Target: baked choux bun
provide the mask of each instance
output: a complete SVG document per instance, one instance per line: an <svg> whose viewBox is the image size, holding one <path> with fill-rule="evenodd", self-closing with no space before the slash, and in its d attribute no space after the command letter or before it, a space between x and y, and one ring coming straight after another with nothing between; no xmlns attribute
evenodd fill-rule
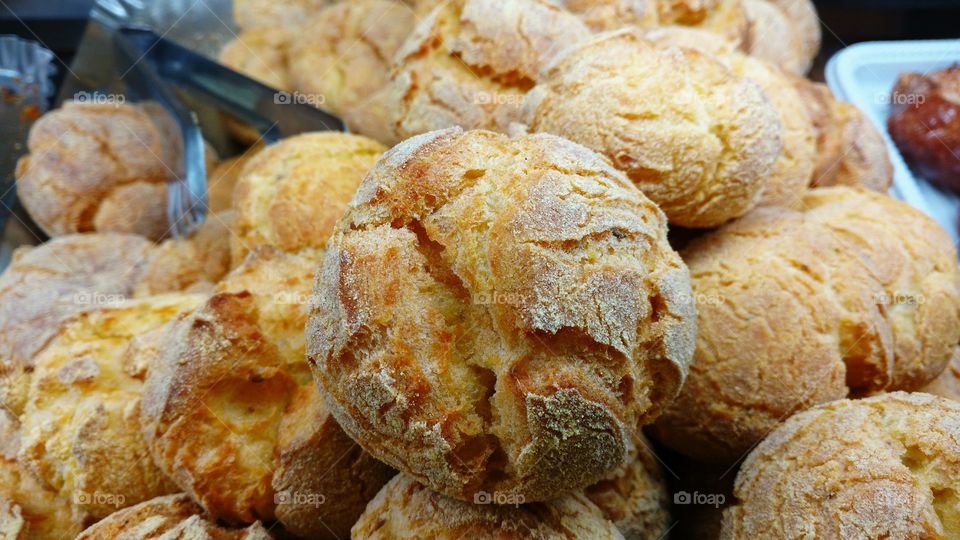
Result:
<svg viewBox="0 0 960 540"><path fill-rule="evenodd" d="M783 131L783 148L770 174L760 204L796 207L809 186L814 172L816 152L816 135L811 117L799 91L793 87L793 78L774 65L736 51L731 42L720 39L711 32L680 27L664 27L645 32L644 37L662 46L674 46L697 49L715 56L729 66L737 76L748 78L759 85L770 102L778 112Z"/></svg>
<svg viewBox="0 0 960 540"><path fill-rule="evenodd" d="M223 527L203 514L203 509L184 494L175 494L155 498L116 512L83 531L75 540L138 540L163 539L270 540L272 537L259 521L243 529L231 529Z"/></svg>
<svg viewBox="0 0 960 540"><path fill-rule="evenodd" d="M527 95L523 116L531 131L559 134L605 155L666 213L672 224L694 228L714 227L747 212L758 203L783 147L783 130L776 110L755 82L738 76L717 58L698 50L672 47L662 48L643 38L639 31L625 30L598 35L594 39L569 49L544 73L541 83Z"/></svg>
<svg viewBox="0 0 960 540"><path fill-rule="evenodd" d="M699 319L697 346L689 376L679 396L650 431L661 442L683 454L708 462L733 463L791 414L828 401L887 390L917 390L941 374L960 339L960 271L949 235L928 217L904 203L869 190L837 187L809 191L802 201L803 213L780 208L761 209L693 242L682 252L692 274Z"/></svg>
<svg viewBox="0 0 960 540"><path fill-rule="evenodd" d="M65 235L36 247L22 247L15 250L11 263L0 276L0 406L18 415L23 411L29 382L29 375L33 371L36 357L58 334L61 325L81 312L105 303L121 301L131 296L142 275L143 268L154 245L140 236L115 234Z"/></svg>
<svg viewBox="0 0 960 540"><path fill-rule="evenodd" d="M576 16L547 0L453 0L438 3L418 24L396 54L390 82L373 101L378 102L375 109L390 115L387 121L380 120L378 139L392 145L411 136L457 125L467 129L489 129L505 131L515 119L526 91L533 86L542 68L565 47L589 37L590 31ZM360 123L365 126L377 123L367 120Z"/></svg>
<svg viewBox="0 0 960 540"><path fill-rule="evenodd" d="M292 253L305 248L323 249L334 226L368 170L386 149L382 144L365 137L337 132L317 132L303 134L285 139L262 150L245 164L234 191L235 223L231 240L234 266L240 264L250 251L260 246L273 246Z"/></svg>
<svg viewBox="0 0 960 540"><path fill-rule="evenodd" d="M805 74L810 68L814 59L819 52L821 36L819 19L814 6L810 0L742 0L748 22L747 41L747 50L751 55L779 66L785 70L800 75Z"/></svg>
<svg viewBox="0 0 960 540"><path fill-rule="evenodd" d="M546 502L498 504L494 503L494 495L479 492L479 501L486 504L476 504L455 499L430 490L408 476L400 474L388 483L370 503L351 531L353 540L392 540L429 538L439 540L450 540L466 538L496 538L500 539L549 538L604 540L621 540L623 536L582 493L572 494Z"/></svg>
<svg viewBox="0 0 960 540"><path fill-rule="evenodd" d="M263 84L278 90L288 90L292 88L290 69L288 65L288 49L295 35L293 30L281 27L264 27L241 32L238 36L226 44L220 53L218 59L222 64Z"/></svg>
<svg viewBox="0 0 960 540"><path fill-rule="evenodd" d="M21 417L21 437L18 461L46 486L70 502L78 522L87 523L100 519L117 510L175 490L173 483L153 464L140 431L138 416L143 379L150 366L135 361L138 349L158 346L150 342L152 334L181 311L191 309L204 298L196 295L168 295L127 302L82 313L72 322L64 326L55 338L36 358L26 406Z"/></svg>
<svg viewBox="0 0 960 540"><path fill-rule="evenodd" d="M390 72L391 60L404 41L411 33L416 21L411 6L396 0L354 0L333 4L316 12L305 23L305 32L291 43L289 54L291 80L293 87L317 101L319 107L340 115L351 109L363 107L369 96L387 84Z"/></svg>
<svg viewBox="0 0 960 540"><path fill-rule="evenodd" d="M225 212L233 209L233 195L235 186L246 163L264 147L261 145L257 145L248 149L243 154L220 161L210 173L208 180L208 208L211 213Z"/></svg>
<svg viewBox="0 0 960 540"><path fill-rule="evenodd" d="M177 168L176 159L169 140L163 137L163 130L140 104L107 105L69 101L61 108L43 115L31 128L27 144L29 152L17 165L17 191L22 203L35 222L50 236L91 231L136 233L156 240L169 232L166 217L166 182Z"/></svg>
<svg viewBox="0 0 960 540"><path fill-rule="evenodd" d="M950 362L946 369L935 379L928 385L923 388L919 391L958 401L960 401L960 345L955 350Z"/></svg>
<svg viewBox="0 0 960 540"><path fill-rule="evenodd" d="M737 477L735 488L737 504L724 512L721 538L727 540L758 538L780 539L813 537L827 539L924 538L960 538L960 416L960 404L926 394L896 392L867 399L836 401L793 416L750 453Z"/></svg>
<svg viewBox="0 0 960 540"><path fill-rule="evenodd" d="M740 45L747 39L748 27L748 21L742 0L656 0L659 25L664 26L675 25L692 27L713 32Z"/></svg>
<svg viewBox="0 0 960 540"><path fill-rule="evenodd" d="M599 481L625 462L640 425L651 422L681 386L696 332L687 271L666 240L666 221L661 211L601 156L559 137L543 134L509 137L491 132L453 128L412 138L389 151L368 174L331 238L322 270L318 273L307 329L309 362L333 413L345 431L373 455L445 494L471 502L478 491L512 493L529 502L548 500Z"/></svg>
<svg viewBox="0 0 960 540"><path fill-rule="evenodd" d="M71 538L82 530L84 524L80 522L73 512L68 498L40 484L32 474L21 467L17 460L20 444L19 421L3 409L0 413L0 538L11 540L59 540L63 538Z"/></svg>
<svg viewBox="0 0 960 540"><path fill-rule="evenodd" d="M241 30L249 30L261 28L284 28L297 27L313 13L334 2L334 0L232 0L234 22Z"/></svg>
<svg viewBox="0 0 960 540"><path fill-rule="evenodd" d="M305 538L344 538L364 507L394 472L365 453L341 431L320 399L304 358L304 325L313 272L321 261L312 249L292 255L268 246L251 252L246 261L219 284L215 295L194 311L181 316L169 326L163 339L168 345L152 360L142 403L142 429L156 464L213 518L235 525L278 520L293 535Z"/></svg>
<svg viewBox="0 0 960 540"><path fill-rule="evenodd" d="M662 469L645 438L641 436L635 441L634 450L628 461L605 479L585 489L583 494L600 509L603 516L612 521L621 534L628 540L658 540L664 538L671 527L671 523L669 493L663 477Z"/></svg>
<svg viewBox="0 0 960 540"><path fill-rule="evenodd" d="M234 220L234 212L226 211L218 214L210 213L205 220L190 237L166 240L156 246L147 256L138 280L133 290L134 297L143 297L171 292L209 292L219 280L229 272L231 265L230 244L231 230Z"/></svg>

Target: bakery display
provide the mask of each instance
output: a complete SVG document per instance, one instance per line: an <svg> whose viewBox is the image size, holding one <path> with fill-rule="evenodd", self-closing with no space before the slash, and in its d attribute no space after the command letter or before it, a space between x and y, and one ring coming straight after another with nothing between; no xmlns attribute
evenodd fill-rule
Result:
<svg viewBox="0 0 960 540"><path fill-rule="evenodd" d="M386 153L368 174L331 238L322 270L318 274L307 330L310 366L338 422L371 454L447 495L470 501L478 490L514 492L537 502L595 482L623 463L638 425L654 420L682 383L693 344L694 315L687 270L666 241L666 220L658 208L600 156L574 143L549 135L504 136L492 132L449 129L412 138Z"/></svg>
<svg viewBox="0 0 960 540"><path fill-rule="evenodd" d="M305 248L323 249L336 221L341 215L364 175L386 148L376 141L360 136L332 132L302 133L284 140L264 149L250 159L243 167L234 190L235 221L230 240L233 265L239 265L249 252L260 246L274 246L284 251L295 252Z"/></svg>
<svg viewBox="0 0 960 540"><path fill-rule="evenodd" d="M892 91L890 116L888 120L888 130L904 158L921 176L945 188L960 192L960 128L956 119L960 113L960 63L948 68L923 74L907 73L901 75Z"/></svg>
<svg viewBox="0 0 960 540"><path fill-rule="evenodd" d="M105 519L90 527L77 536L75 540L145 540L155 538L211 539L224 540L269 540L273 538L261 523L257 522L242 529L230 529L221 526L204 514L202 508L182 494L175 494L155 498L114 513Z"/></svg>
<svg viewBox="0 0 960 540"><path fill-rule="evenodd" d="M254 250L245 261L219 284L213 296L191 312L184 313L166 329L162 339L168 345L146 360L152 366L145 381L141 411L143 433L156 465L212 517L238 526L278 520L288 532L303 538L344 538L366 503L393 472L367 455L339 429L320 399L304 361L304 325L313 272L320 260L312 249L288 254L268 245Z"/></svg>
<svg viewBox="0 0 960 540"><path fill-rule="evenodd" d="M16 175L25 210L52 239L17 251L0 277L0 539L85 539L598 538L640 540L742 538L951 538L959 536L960 266L950 236L925 215L886 195L894 174L884 137L864 112L806 77L822 37L810 0L234 0L234 38L200 32L205 53L279 91L273 103L306 101L341 117L350 132L306 132L262 145L258 131L239 128L240 111L197 110L205 132L231 158L218 162L209 150L207 219L187 238L166 238L167 181L181 168L177 126L156 102L108 105L70 102L36 122ZM952 111L958 68L904 76L894 91L891 130L901 130L917 170L943 169L916 123Z"/></svg>
<svg viewBox="0 0 960 540"><path fill-rule="evenodd" d="M928 217L903 203L865 189L835 188L812 190L804 197L802 213L780 208L761 209L688 245L682 254L690 269L698 311L697 347L687 380L679 396L650 431L658 440L682 453L707 462L733 463L790 415L827 401L886 390L919 390L944 370L960 337L960 272L955 251L946 232Z"/></svg>
<svg viewBox="0 0 960 540"><path fill-rule="evenodd" d="M783 147L783 130L778 114L757 83L737 75L716 57L696 49L658 47L636 31L624 30L600 35L576 47L568 48L527 95L523 116L531 131L553 133L570 139L605 155L666 213L672 225L700 228L713 227L746 213L760 201L768 178Z"/></svg>
<svg viewBox="0 0 960 540"><path fill-rule="evenodd" d="M841 400L795 415L751 452L737 477L735 488L737 504L724 512L721 539L772 538L798 538L815 532L817 538L833 539L904 538L956 538L960 533L960 500L956 495L960 484L960 404L930 395L897 392L862 400Z"/></svg>
<svg viewBox="0 0 960 540"><path fill-rule="evenodd" d="M604 518L599 509L581 494L567 496L547 502L526 504L474 504L449 497L432 491L405 475L400 474L388 483L370 504L351 531L351 538L358 540L392 540L430 538L441 540L452 540L462 538L565 538L573 540L615 540L624 538L612 523Z"/></svg>

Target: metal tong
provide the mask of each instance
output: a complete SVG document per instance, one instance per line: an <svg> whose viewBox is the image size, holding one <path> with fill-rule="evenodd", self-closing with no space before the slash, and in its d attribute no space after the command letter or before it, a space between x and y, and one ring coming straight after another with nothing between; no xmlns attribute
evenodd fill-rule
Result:
<svg viewBox="0 0 960 540"><path fill-rule="evenodd" d="M217 108L232 115L257 130L268 144L287 136L309 131L344 130L344 124L337 117L308 105L278 99L278 91L262 84L158 35L149 28L137 27L122 27L115 30L113 38L123 82L141 98L156 101L173 117L181 132L183 147L182 171L177 171L177 178L169 184L167 212L172 234L176 237L188 236L205 220L207 211L207 174L205 162L205 144L196 114L187 108L167 83L197 92L214 102Z"/></svg>

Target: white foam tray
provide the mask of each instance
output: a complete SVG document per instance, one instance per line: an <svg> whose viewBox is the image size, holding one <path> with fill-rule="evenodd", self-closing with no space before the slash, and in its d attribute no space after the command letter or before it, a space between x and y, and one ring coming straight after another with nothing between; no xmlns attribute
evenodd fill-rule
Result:
<svg viewBox="0 0 960 540"><path fill-rule="evenodd" d="M881 131L887 143L893 163L895 176L891 194L903 200L934 218L952 235L955 245L960 239L958 228L958 213L960 209L960 196L938 188L922 178L914 176L891 139L886 128L890 109L890 95L898 76L904 72L928 73L960 62L960 39L952 40L865 42L853 45L842 50L832 57L826 68L827 84L839 99L850 102L859 107Z"/></svg>

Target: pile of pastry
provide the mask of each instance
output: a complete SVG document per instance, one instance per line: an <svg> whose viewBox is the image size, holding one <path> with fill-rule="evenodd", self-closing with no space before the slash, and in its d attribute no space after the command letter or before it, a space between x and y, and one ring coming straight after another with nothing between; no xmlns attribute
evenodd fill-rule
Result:
<svg viewBox="0 0 960 540"><path fill-rule="evenodd" d="M776 538L960 538L960 269L949 235L923 214L886 195L893 174L881 136L862 113L801 76L818 50L820 26L808 0L287 0L234 2L240 36L222 52L225 63L343 116L353 133L305 133L221 162L211 149L209 217L192 238L169 239L164 192L180 161L167 120L152 104L67 104L36 122L18 171L19 199L51 240L19 251L0 282L0 538L276 538Z"/></svg>

